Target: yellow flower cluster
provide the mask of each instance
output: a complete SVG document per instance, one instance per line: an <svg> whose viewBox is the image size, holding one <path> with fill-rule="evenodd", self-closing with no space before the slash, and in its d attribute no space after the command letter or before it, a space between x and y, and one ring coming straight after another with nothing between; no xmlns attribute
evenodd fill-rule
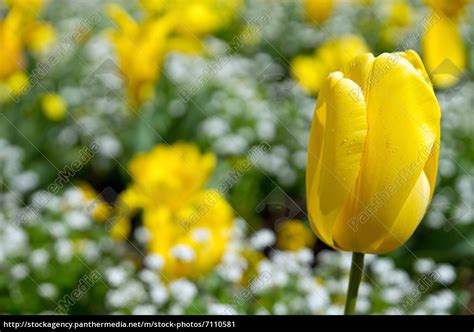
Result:
<svg viewBox="0 0 474 332"><path fill-rule="evenodd" d="M339 70L349 61L356 56L368 52L368 47L363 39L354 35L348 35L333 39L327 42L315 51L314 55L302 55L298 56L292 60L291 67L292 74L305 90L310 94L316 94L320 89L322 83L330 72Z"/></svg>
<svg viewBox="0 0 474 332"><path fill-rule="evenodd" d="M142 210L143 223L151 237L147 247L149 252L161 256L164 261L163 274L170 279L181 277L196 278L210 271L220 260L229 239L234 217L231 207L217 191L203 188L216 164L216 157L211 153L201 154L196 146L182 143L178 143L172 146L159 145L146 153L142 153L133 158L129 167L133 182L121 195L121 200L132 213L138 209Z"/></svg>
<svg viewBox="0 0 474 332"><path fill-rule="evenodd" d="M44 7L45 3L43 0L34 0L30 1L22 0L6 0L7 10L6 16L0 19L0 48L1 52L0 71L0 103L8 101L13 96L20 95L24 89L28 88L28 77L25 71L25 52L27 49L35 53L40 53L45 51L51 44L55 37L55 32L52 26L38 19L38 15Z"/></svg>
<svg viewBox="0 0 474 332"><path fill-rule="evenodd" d="M231 22L241 4L241 0L222 1L218 0L182 0L154 1L144 0L140 2L145 10L145 18L139 22L135 20L124 10L116 5L108 5L107 10L108 14L116 24L117 28L110 31L109 36L114 45L129 102L132 107L137 108L146 100L153 96L153 88L159 78L165 57L170 51L179 51L187 53L196 53L202 50L202 38L206 35L217 31Z"/></svg>

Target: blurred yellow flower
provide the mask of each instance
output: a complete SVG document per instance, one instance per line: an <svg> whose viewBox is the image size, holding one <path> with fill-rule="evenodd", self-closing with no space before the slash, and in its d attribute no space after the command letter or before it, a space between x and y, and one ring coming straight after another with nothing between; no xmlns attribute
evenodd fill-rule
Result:
<svg viewBox="0 0 474 332"><path fill-rule="evenodd" d="M22 28L21 23L21 12L11 10L0 22L0 48L2 51L2 61L0 61L0 80L5 80L11 75L23 69L24 62L23 47L23 42L20 37Z"/></svg>
<svg viewBox="0 0 474 332"><path fill-rule="evenodd" d="M166 45L167 39L174 25L173 20L166 17L161 19L139 23L135 21L119 6L114 4L107 6L107 12L117 25L117 29L109 32L109 36L115 47L119 65L124 81L127 96L132 107L138 107L145 100L152 96L154 85L159 78L162 65L167 50Z"/></svg>
<svg viewBox="0 0 474 332"><path fill-rule="evenodd" d="M112 210L109 204L104 201L93 187L89 183L85 182L80 182L77 186L81 192L85 200L90 203L90 210L92 218L96 221L101 222L105 222L111 215Z"/></svg>
<svg viewBox="0 0 474 332"><path fill-rule="evenodd" d="M28 77L26 73L20 70L16 72L11 75L5 80L0 80L0 103L6 102L12 98L12 96L15 97L21 95L29 88L29 84Z"/></svg>
<svg viewBox="0 0 474 332"><path fill-rule="evenodd" d="M48 50L53 44L55 40L56 36L55 30L51 25L44 22L33 22L26 26L24 32L24 37L25 45L34 52L38 53L42 53Z"/></svg>
<svg viewBox="0 0 474 332"><path fill-rule="evenodd" d="M165 57L170 51L178 51L188 53L198 53L203 49L201 37L214 32L231 22L241 1L200 0L186 1L178 1L141 1L146 13L145 18L140 22L135 21L127 12L117 5L111 4L107 6L107 13L117 25L117 29L110 31L109 36L115 48L121 73L123 77L127 96L131 106L137 108L146 100L152 97L154 92L154 87L160 76Z"/></svg>
<svg viewBox="0 0 474 332"><path fill-rule="evenodd" d="M196 192L200 191L206 183L216 164L216 158L214 154L210 153L201 154L198 148L194 145L182 143L176 143L171 147L164 145L158 145L150 151L136 155L130 162L129 167L133 182L126 192L123 197L124 202L133 208L138 207L144 207L165 206L169 209L175 210L186 204L192 199Z"/></svg>
<svg viewBox="0 0 474 332"><path fill-rule="evenodd" d="M194 195L193 199L185 206L175 211L160 207L144 210L143 220L146 228L150 233L151 237L148 248L149 252L160 255L165 262L163 271L167 277L172 279L181 277L196 278L211 271L219 262L228 243L233 222L233 212L230 206L218 192L210 190L202 190Z"/></svg>
<svg viewBox="0 0 474 332"><path fill-rule="evenodd" d="M176 278L181 277L196 278L210 271L220 260L228 242L233 223L233 212L231 207L217 191L203 188L216 164L216 158L212 153L202 154L196 146L182 143L178 143L172 146L159 145L147 153L142 153L133 158L129 167L132 177L132 183L120 196L121 200L131 212L138 209L143 210L143 223L150 234L150 240L148 244L148 251L161 256L165 262L163 271L168 278Z"/></svg>
<svg viewBox="0 0 474 332"><path fill-rule="evenodd" d="M440 137L440 108L422 61L416 53L411 51L390 54L385 53L375 58L370 53L357 56L340 71L331 73L325 81L319 95L310 133L306 179L307 204L312 227L320 239L334 248L361 253L383 253L391 251L404 244L413 233L423 217L432 198L436 183Z"/></svg>
<svg viewBox="0 0 474 332"><path fill-rule="evenodd" d="M334 4L334 0L304 0L304 6L305 16L308 21L317 24L322 24L328 19L331 14L333 10Z"/></svg>
<svg viewBox="0 0 474 332"><path fill-rule="evenodd" d="M408 1L406 0L395 0L391 3L389 24L394 26L401 27L405 27L411 24L413 20L413 11Z"/></svg>
<svg viewBox="0 0 474 332"><path fill-rule="evenodd" d="M110 236L115 240L119 241L123 241L127 239L128 238L131 231L131 225L130 221L127 217L123 217L119 215L115 218L113 218L109 220L110 224L108 225L110 233Z"/></svg>
<svg viewBox="0 0 474 332"><path fill-rule="evenodd" d="M386 48L394 48L399 39L410 26L413 22L413 17L414 13L412 8L407 0L393 0L387 2L386 7L387 5L388 16L383 26L381 33L381 41L385 49Z"/></svg>
<svg viewBox="0 0 474 332"><path fill-rule="evenodd" d="M162 1L146 0L141 0L141 4L150 17L154 17L164 15L172 15L177 17L176 33L189 35L195 38L204 36L215 32L229 25L237 17L237 13L244 1L240 0L229 0L225 1L219 0L166 0Z"/></svg>
<svg viewBox="0 0 474 332"><path fill-rule="evenodd" d="M277 245L279 249L290 251L297 251L304 248L309 248L313 246L315 242L314 236L310 230L302 221L298 220L289 220L284 222L277 231Z"/></svg>
<svg viewBox="0 0 474 332"><path fill-rule="evenodd" d="M291 70L292 74L305 90L310 94L316 94L320 89L322 83L329 73L340 69L349 61L354 57L363 53L368 52L368 47L363 39L354 35L349 35L333 39L325 43L315 51L314 55L306 55L298 56L291 61Z"/></svg>
<svg viewBox="0 0 474 332"><path fill-rule="evenodd" d="M46 93L48 94L43 95L41 99L41 108L45 116L49 119L53 121L59 121L63 119L66 115L67 107L66 103L60 95L51 93Z"/></svg>
<svg viewBox="0 0 474 332"><path fill-rule="evenodd" d="M430 15L427 21L428 23L422 38L422 50L424 59L431 78L435 86L439 88L448 88L454 85L458 82L467 66L467 60L466 49L459 30L459 20L468 2L467 0L425 0L426 4L430 6L432 10Z"/></svg>
<svg viewBox="0 0 474 332"><path fill-rule="evenodd" d="M43 0L4 0L5 4L10 8L15 8L21 11L25 14L31 17L35 17L37 16L39 12L41 12L47 3L47 1Z"/></svg>
<svg viewBox="0 0 474 332"><path fill-rule="evenodd" d="M254 249L250 248L244 248L238 253L245 258L246 262L246 266L245 271L241 277L240 284L244 287L249 287L251 283L255 281L255 277L259 275L259 266L262 260L266 258L264 254Z"/></svg>
<svg viewBox="0 0 474 332"><path fill-rule="evenodd" d="M41 11L45 2L37 0L31 1L14 1L10 0L6 2L8 10L5 16L0 19L0 47L2 54L2 58L0 62L0 102L4 102L15 96L19 95L23 92L27 90L28 85L27 75L24 71L25 67L25 53L26 49L36 52L44 51L52 44L55 34L54 29L47 23L38 20L38 15Z"/></svg>
<svg viewBox="0 0 474 332"><path fill-rule="evenodd" d="M425 0L425 3L433 9L441 12L445 15L452 18L460 16L463 12L466 6L469 2L469 0Z"/></svg>

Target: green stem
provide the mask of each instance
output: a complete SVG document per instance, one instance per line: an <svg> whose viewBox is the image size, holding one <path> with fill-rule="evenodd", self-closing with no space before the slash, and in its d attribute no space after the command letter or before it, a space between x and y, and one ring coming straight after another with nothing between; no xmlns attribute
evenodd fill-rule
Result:
<svg viewBox="0 0 474 332"><path fill-rule="evenodd" d="M364 258L364 254L362 253L353 252L352 259L348 289L347 294L344 315L350 315L354 314L356 303L359 286L361 280L363 269Z"/></svg>

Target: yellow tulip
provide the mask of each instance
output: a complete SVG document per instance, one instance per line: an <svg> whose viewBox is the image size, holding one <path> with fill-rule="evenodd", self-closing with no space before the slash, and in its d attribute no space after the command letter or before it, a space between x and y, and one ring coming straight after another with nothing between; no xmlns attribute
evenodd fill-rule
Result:
<svg viewBox="0 0 474 332"><path fill-rule="evenodd" d="M467 63L466 54L466 49L459 30L459 19L467 3L467 0L427 0L426 2L432 9L425 32L422 38L422 50L424 59L428 70L435 86L441 88L448 88L454 85L458 82L466 68Z"/></svg>
<svg viewBox="0 0 474 332"><path fill-rule="evenodd" d="M413 233L423 217L432 198L436 182L440 135L440 109L431 84L422 62L416 52L410 50L405 52L389 54L385 53L375 58L371 53L359 55L347 64L342 71L331 73L324 82L319 95L310 134L306 182L307 204L312 228L320 239L333 248L360 253L383 253L391 251L404 244Z"/></svg>
<svg viewBox="0 0 474 332"><path fill-rule="evenodd" d="M305 15L307 20L313 23L320 24L324 23L329 17L333 10L334 4L334 0L304 0L304 5Z"/></svg>

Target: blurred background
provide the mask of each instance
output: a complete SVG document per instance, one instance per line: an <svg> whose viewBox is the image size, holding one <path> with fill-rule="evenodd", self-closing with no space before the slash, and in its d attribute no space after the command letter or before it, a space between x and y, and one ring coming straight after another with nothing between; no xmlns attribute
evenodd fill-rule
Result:
<svg viewBox="0 0 474 332"><path fill-rule="evenodd" d="M0 313L116 314L342 314L350 266L350 253L335 252L316 239L309 227L305 204L305 165L309 130L321 80L361 52L379 53L413 49L420 53L430 74L442 111L442 136L438 186L429 211L409 243L389 255L368 256L356 310L359 314L471 314L474 309L474 120L474 5L469 0L389 0L303 0L195 0L89 1L3 0L0 4Z"/></svg>

